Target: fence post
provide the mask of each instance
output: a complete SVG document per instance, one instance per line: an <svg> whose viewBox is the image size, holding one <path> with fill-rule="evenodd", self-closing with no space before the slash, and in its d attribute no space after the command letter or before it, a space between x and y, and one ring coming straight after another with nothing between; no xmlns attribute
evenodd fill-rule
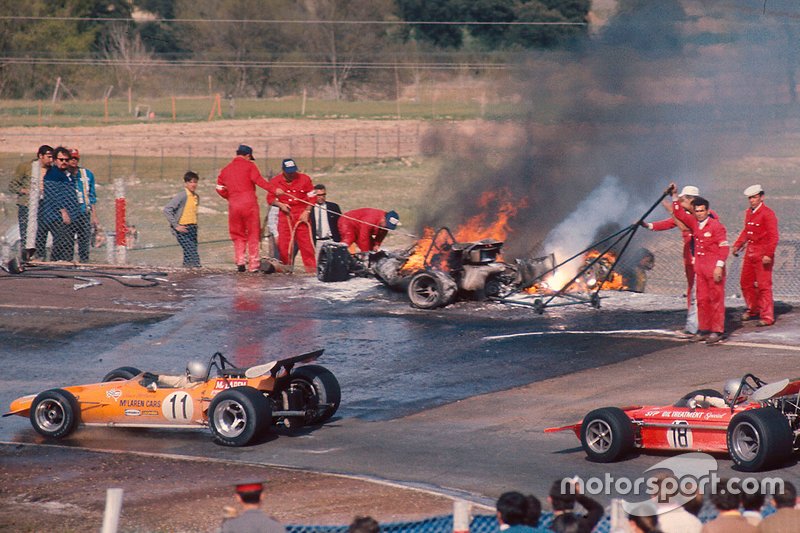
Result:
<svg viewBox="0 0 800 533"><path fill-rule="evenodd" d="M313 170L316 166L315 164L316 152L316 145L315 134L311 134L311 167Z"/></svg>
<svg viewBox="0 0 800 533"><path fill-rule="evenodd" d="M454 500L453 505L453 533L469 533L470 517L471 506L470 506L469 502L462 500Z"/></svg>
<svg viewBox="0 0 800 533"><path fill-rule="evenodd" d="M126 264L126 230L126 209L125 188L123 178L118 178L114 180L115 188L115 228L116 264L122 265Z"/></svg>
<svg viewBox="0 0 800 533"><path fill-rule="evenodd" d="M118 530L119 520L122 504L123 488L107 488L106 504L101 532L102 533L116 533Z"/></svg>

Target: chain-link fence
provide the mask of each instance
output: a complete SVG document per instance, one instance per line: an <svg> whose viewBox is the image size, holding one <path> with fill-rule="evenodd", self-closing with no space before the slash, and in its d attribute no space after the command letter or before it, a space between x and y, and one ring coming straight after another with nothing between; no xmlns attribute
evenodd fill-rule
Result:
<svg viewBox="0 0 800 533"><path fill-rule="evenodd" d="M21 168L31 174L31 158L16 154L0 154L0 255L4 261L19 251L19 226L27 236L29 248L35 249L38 258L94 263L116 262L114 247L118 204L114 181L122 178L127 208L123 230L127 232L126 264L161 268L178 267L182 264L181 249L162 211L167 202L183 187L182 175L190 168L199 174L198 240L201 264L206 267L231 268L233 251L227 228L227 202L215 193L214 184L219 171L230 159L214 152L187 150L180 156L139 156L134 148L132 156L83 154L80 161L81 166L94 172L94 215L88 217L83 210L92 200L79 202L84 182L74 182L75 201L69 201L66 210L72 220L69 225L64 224L61 201L37 203L43 207L35 217L31 213L34 205L14 192L14 181ZM393 137L385 131L369 136L364 131L353 135L350 145L320 141L320 137L304 136L271 140L262 150L280 157L257 157L256 162L266 178L278 172L281 155L296 151L305 155L296 158L301 168L318 175L343 162L342 147L358 148L345 161L369 164L396 157L399 145L401 154L418 153L420 140L414 130ZM800 218L793 209L794 197L776 177L776 183L761 180L767 192L765 199L779 217L780 239L774 265L774 291L776 300L795 301L800 297L800 281L795 273L800 257ZM686 290L682 253L682 240L678 229L656 233L640 228L625 255L633 256L642 248L649 250L655 259L652 269L646 272L645 292L681 296ZM727 228L729 240L732 244L742 229L747 200L741 191L747 185L738 180L733 184L720 184L704 192ZM743 258L730 255L727 264L727 296L740 297L739 277ZM65 195L63 183L42 184L42 194ZM18 214L27 211L27 217L42 223L33 231ZM263 221L267 214L263 191L257 189ZM647 219L651 221L667 217L659 206ZM372 146L373 154L365 154L366 146Z"/></svg>

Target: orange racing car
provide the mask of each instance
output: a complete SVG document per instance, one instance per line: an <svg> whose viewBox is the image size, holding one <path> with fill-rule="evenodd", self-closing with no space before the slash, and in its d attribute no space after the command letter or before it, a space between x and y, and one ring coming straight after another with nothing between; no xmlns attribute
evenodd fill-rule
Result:
<svg viewBox="0 0 800 533"><path fill-rule="evenodd" d="M38 394L24 396L14 400L5 416L15 415L28 417L34 429L43 436L55 439L68 437L79 424L87 426L160 428L186 428L209 427L215 442L228 446L244 446L277 424L292 428L322 423L331 418L337 410L341 399L340 385L334 374L322 366L307 363L317 359L325 350L316 351L244 369L234 367L220 352L215 353L208 362L196 361L188 363L186 375L159 375L129 367L118 368L108 373L101 382L47 390Z"/></svg>

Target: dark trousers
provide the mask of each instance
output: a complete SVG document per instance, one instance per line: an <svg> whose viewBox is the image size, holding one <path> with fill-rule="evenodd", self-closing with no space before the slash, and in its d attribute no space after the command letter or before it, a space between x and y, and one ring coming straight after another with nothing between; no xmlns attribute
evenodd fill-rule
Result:
<svg viewBox="0 0 800 533"><path fill-rule="evenodd" d="M71 223L72 230L77 238L79 257L79 261L82 263L87 263L89 259L91 236L91 216L89 212L79 214Z"/></svg>
<svg viewBox="0 0 800 533"><path fill-rule="evenodd" d="M46 249L48 233L48 224L43 219L43 203L40 199L38 207L38 214L36 222L35 243L35 256L41 260L46 260Z"/></svg>
<svg viewBox="0 0 800 533"><path fill-rule="evenodd" d="M173 230L177 240L183 251L183 267L201 267L198 249L198 226L195 224L185 225L187 232L180 232Z"/></svg>
<svg viewBox="0 0 800 533"><path fill-rule="evenodd" d="M74 257L74 233L70 224L66 224L60 219L44 223L44 228L45 242L48 233L52 233L53 237L50 261L65 261L72 262ZM37 248L37 256L38 254L38 246ZM43 253L42 258L45 258Z"/></svg>
<svg viewBox="0 0 800 533"><path fill-rule="evenodd" d="M27 205L18 205L18 224L20 236L20 243L19 248L22 252L26 247L26 239L28 223L28 217L29 209Z"/></svg>

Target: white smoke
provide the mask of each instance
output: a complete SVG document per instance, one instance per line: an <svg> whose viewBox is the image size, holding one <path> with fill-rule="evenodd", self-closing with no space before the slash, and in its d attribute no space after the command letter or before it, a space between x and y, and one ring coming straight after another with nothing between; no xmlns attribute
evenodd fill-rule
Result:
<svg viewBox="0 0 800 533"><path fill-rule="evenodd" d="M578 204L577 208L551 231L545 239L544 250L548 253L553 252L557 264L569 258L593 244L598 228L609 223L617 223L623 228L635 223L647 207L642 207L641 200L632 198L618 177L609 175L604 178L600 185ZM582 258L577 258L559 268L553 280L549 281L550 287L554 289L560 289L578 272L583 264ZM600 245L601 251L616 241L616 237ZM602 239L610 235L602 235Z"/></svg>

